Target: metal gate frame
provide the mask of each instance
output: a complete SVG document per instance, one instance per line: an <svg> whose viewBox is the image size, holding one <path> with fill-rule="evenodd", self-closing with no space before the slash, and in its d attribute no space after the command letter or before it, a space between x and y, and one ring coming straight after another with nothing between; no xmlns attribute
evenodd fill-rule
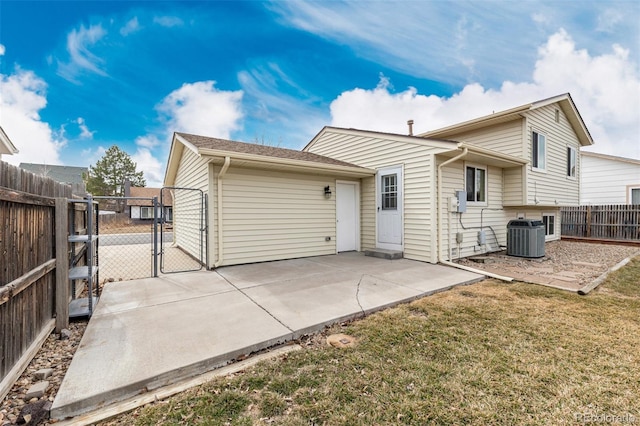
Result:
<svg viewBox="0 0 640 426"><path fill-rule="evenodd" d="M157 213L158 203L158 197L153 197L109 196L91 196L95 200L105 200L124 201L125 203L130 200L137 200L152 201L153 211L154 216L153 220L151 236L152 240L151 242L152 254L152 264L150 274L153 278L158 276L158 265L157 261L158 253L157 239L158 221ZM98 221L100 217L98 214Z"/></svg>
<svg viewBox="0 0 640 426"><path fill-rule="evenodd" d="M208 203L207 194L200 189L195 188L177 187L167 186L161 188L160 195L160 201L154 210L155 214L154 223L155 228L154 237L154 245L156 249L156 254L155 259L156 264L155 269L157 277L157 263L158 255L160 258L160 272L164 274L197 271L202 270L204 266L208 265ZM199 252L197 258L190 253L186 253L195 259L198 265L197 268L166 270L165 265L165 260L164 233L167 225L167 221L165 216L164 199L165 190L174 191L194 191L199 193L199 209L198 230ZM176 220L175 196L173 202L174 209L172 215L172 221ZM160 248L158 251L158 228L160 235ZM159 219L157 216L157 206L161 211Z"/></svg>

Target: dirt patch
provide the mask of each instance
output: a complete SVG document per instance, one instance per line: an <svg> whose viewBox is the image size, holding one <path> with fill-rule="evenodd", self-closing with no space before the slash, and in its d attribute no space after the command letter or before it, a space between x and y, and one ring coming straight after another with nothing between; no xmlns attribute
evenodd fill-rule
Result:
<svg viewBox="0 0 640 426"><path fill-rule="evenodd" d="M576 291L588 284L627 257L632 257L640 254L640 250L636 247L564 241L555 241L545 244L545 256L541 258L526 258L507 256L505 251L482 255L475 258L460 259L457 263L501 275L511 277L519 281L541 284L572 291Z"/></svg>

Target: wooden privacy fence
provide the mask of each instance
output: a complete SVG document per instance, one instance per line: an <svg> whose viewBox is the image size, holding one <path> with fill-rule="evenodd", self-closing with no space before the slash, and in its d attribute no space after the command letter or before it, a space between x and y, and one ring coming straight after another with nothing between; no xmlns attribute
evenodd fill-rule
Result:
<svg viewBox="0 0 640 426"><path fill-rule="evenodd" d="M562 236L610 240L623 240L640 241L640 205L595 205L593 206L564 207L561 212L561 230Z"/></svg>
<svg viewBox="0 0 640 426"><path fill-rule="evenodd" d="M4 398L11 386L27 365L55 326L65 323L68 319L59 314L64 301L56 300L56 295L68 298L68 279L64 276L68 262L68 246L67 242L68 224L68 206L67 199L72 197L72 187L35 175L0 161L0 401ZM59 324L55 324L57 311Z"/></svg>

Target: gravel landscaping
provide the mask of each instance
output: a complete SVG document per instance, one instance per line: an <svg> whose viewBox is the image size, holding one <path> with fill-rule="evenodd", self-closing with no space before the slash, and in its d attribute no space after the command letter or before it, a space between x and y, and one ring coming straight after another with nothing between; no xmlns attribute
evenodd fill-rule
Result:
<svg viewBox="0 0 640 426"><path fill-rule="evenodd" d="M467 266L510 277L520 281L545 285L568 290L575 291L592 282L610 268L626 258L640 255L640 248L631 246L585 243L583 242L554 241L545 244L545 256L541 258L526 258L507 256L505 251L478 256L475 261L471 258L462 259L457 263Z"/></svg>
<svg viewBox="0 0 640 426"><path fill-rule="evenodd" d="M539 259L529 259L509 257L502 252L484 256L480 263L464 258L459 263L505 275L511 276L523 281L533 282L573 290L580 288L592 281L625 258L640 254L640 250L636 247L594 244L575 242L558 241L546 243L546 257ZM86 327L87 321L74 321L68 327L71 332L69 339L61 340L59 335L53 334L49 336L41 349L0 405L0 426L17 424L20 412L27 404L43 401L53 401ZM52 375L46 379L50 383L42 397L25 400L25 396L29 388L38 381L33 373L44 368L54 369Z"/></svg>

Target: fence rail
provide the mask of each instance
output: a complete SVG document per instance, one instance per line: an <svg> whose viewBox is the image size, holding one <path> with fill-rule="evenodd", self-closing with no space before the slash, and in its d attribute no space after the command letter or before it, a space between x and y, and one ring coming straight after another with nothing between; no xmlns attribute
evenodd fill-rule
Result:
<svg viewBox="0 0 640 426"><path fill-rule="evenodd" d="M562 236L609 240L640 241L640 205L596 205L592 206L566 207L561 210Z"/></svg>
<svg viewBox="0 0 640 426"><path fill-rule="evenodd" d="M66 222L61 229L56 230L56 199L72 198L72 188L0 161L0 400L4 398L12 383L26 366L53 327L56 308L56 232L66 232Z"/></svg>

